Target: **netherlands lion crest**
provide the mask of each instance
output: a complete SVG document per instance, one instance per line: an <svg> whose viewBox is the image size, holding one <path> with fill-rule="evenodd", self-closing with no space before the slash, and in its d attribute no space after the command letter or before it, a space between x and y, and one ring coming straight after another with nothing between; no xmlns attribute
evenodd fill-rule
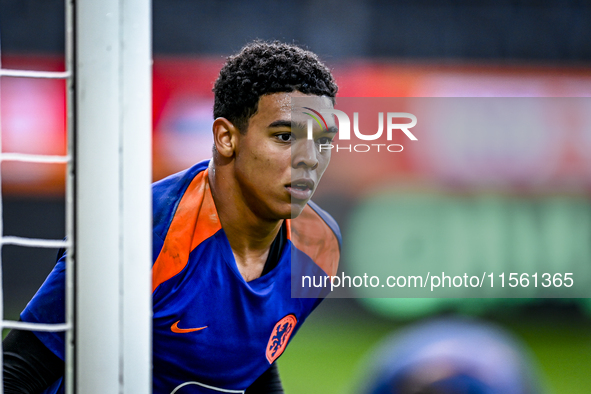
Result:
<svg viewBox="0 0 591 394"><path fill-rule="evenodd" d="M271 365L283 352L295 327L297 323L297 320L294 314L289 314L276 323L273 329L267 345L266 353L266 357Z"/></svg>

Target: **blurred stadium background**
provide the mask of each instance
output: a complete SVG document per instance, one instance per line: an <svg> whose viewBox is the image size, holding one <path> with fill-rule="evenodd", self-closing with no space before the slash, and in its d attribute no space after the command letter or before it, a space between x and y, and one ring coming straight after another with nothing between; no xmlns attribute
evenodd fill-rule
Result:
<svg viewBox="0 0 591 394"><path fill-rule="evenodd" d="M389 1L333 0L284 2L265 0L246 2L237 1L153 0L154 181L210 156L211 87L224 58L255 38L294 41L314 51L334 69L342 97L515 97L589 97L591 93L591 3L580 1ZM309 319L280 360L279 367L288 393L341 393L350 391L362 358L381 338L417 320L438 315L469 314L497 323L516 334L531 350L550 393L588 393L591 386L591 311L587 300L478 299L434 304L426 300L409 303L388 304L377 300L327 299ZM512 155L517 172L524 157L530 168L524 177L538 182L514 184L514 174L508 173L493 185L466 182L458 203L487 194L497 198L496 212L508 213L503 204L516 196L529 208L551 194L567 217L584 218L580 242L590 244L591 131L576 136L549 136L545 133ZM63 154L65 150L64 82L5 78L1 85L3 151L30 153ZM2 165L4 234L59 239L64 235L64 167L9 162ZM63 1L54 0L0 0L1 61L4 68L63 71ZM333 185L344 180L330 177L331 167L315 199L339 221L346 245L352 215L365 197L355 191L402 184L405 191L429 196L430 206L438 204L438 187L453 168L437 171L446 160L423 155L421 167L404 155L378 167L366 184L350 185L337 193ZM4 266L5 318L15 319L54 265L55 251L8 246L2 249ZM587 248L573 256L554 223L571 223L555 216L556 222L547 222L557 248L551 252L553 265L560 268L569 264L591 264ZM550 145L554 159L551 164L535 150ZM508 250L499 251L519 267L519 259ZM342 266L356 264L344 251ZM461 144L447 153L461 156ZM491 234L502 230L490 225ZM477 171L470 179L480 179Z"/></svg>

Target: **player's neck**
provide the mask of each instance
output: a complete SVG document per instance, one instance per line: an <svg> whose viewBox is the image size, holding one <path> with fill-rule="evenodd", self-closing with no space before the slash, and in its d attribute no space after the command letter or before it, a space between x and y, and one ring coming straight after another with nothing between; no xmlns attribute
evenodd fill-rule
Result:
<svg viewBox="0 0 591 394"><path fill-rule="evenodd" d="M213 198L222 227L228 239L239 269L244 278L248 281L259 277L262 272L272 243L280 230L283 220L269 220L259 217L252 211L244 200L240 198L240 193L237 193L236 186L229 181L231 177L220 174L224 171L210 167L209 180Z"/></svg>

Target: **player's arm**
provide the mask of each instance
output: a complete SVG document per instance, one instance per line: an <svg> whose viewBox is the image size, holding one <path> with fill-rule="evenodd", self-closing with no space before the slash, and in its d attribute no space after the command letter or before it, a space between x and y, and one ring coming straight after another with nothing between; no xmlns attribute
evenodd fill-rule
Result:
<svg viewBox="0 0 591 394"><path fill-rule="evenodd" d="M8 394L17 393L21 394L40 393L64 375L65 368L63 360L51 350L31 331L19 330L12 330L3 341L3 354L4 392ZM64 259L65 249L60 249L57 255L56 266L38 293L46 294L35 302L37 294L25 309L24 314L29 308L33 308L37 311L53 311L57 321L48 321L52 323L56 323L63 319L63 303L57 302L55 306L51 300L63 300L65 291L63 287L65 280L65 264ZM45 287L56 290L53 292L42 292ZM38 314L34 313L28 317Z"/></svg>
<svg viewBox="0 0 591 394"><path fill-rule="evenodd" d="M9 394L36 394L40 393L61 377L64 373L64 362L50 350L30 331L12 330L7 336L3 342L3 354L4 362L3 366L4 380L4 393Z"/></svg>
<svg viewBox="0 0 591 394"><path fill-rule="evenodd" d="M245 394L284 394L284 392L279 375L277 366L274 362L250 387L246 390Z"/></svg>

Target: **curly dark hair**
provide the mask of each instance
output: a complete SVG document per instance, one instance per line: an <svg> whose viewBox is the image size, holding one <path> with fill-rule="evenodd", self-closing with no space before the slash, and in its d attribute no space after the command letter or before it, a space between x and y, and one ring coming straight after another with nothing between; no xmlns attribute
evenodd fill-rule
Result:
<svg viewBox="0 0 591 394"><path fill-rule="evenodd" d="M263 95L280 92L289 92L298 91L307 94L330 97L334 101L338 88L330 71L319 59L317 55L295 45L278 42L255 41L245 46L238 54L229 57L222 68L213 88L214 96L214 118L223 117L229 120L243 133L247 130L250 117L257 112L259 98Z"/></svg>

